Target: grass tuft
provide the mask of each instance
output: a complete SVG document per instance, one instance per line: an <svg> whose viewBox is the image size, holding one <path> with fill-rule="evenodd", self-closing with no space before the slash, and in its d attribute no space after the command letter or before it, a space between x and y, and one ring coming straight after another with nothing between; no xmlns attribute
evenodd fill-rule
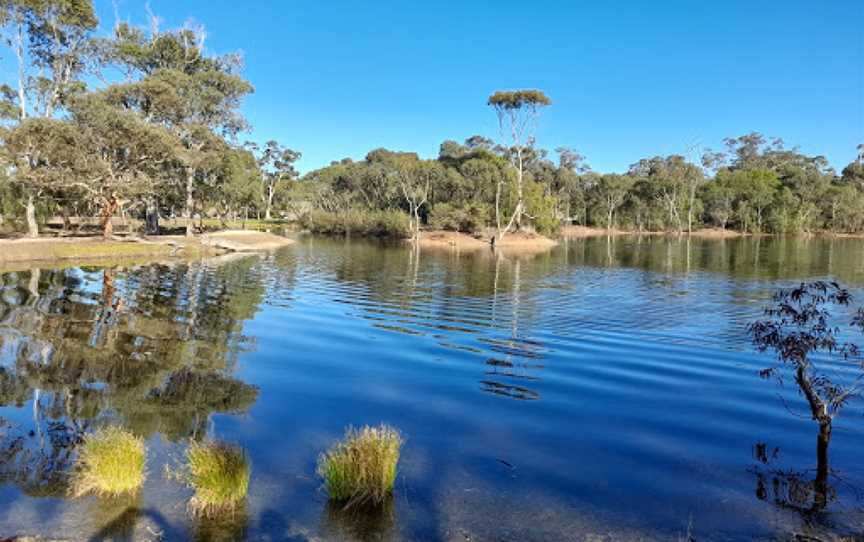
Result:
<svg viewBox="0 0 864 542"><path fill-rule="evenodd" d="M106 497L114 497L132 493L139 489L145 478L145 469L146 451L143 439L119 427L106 427L86 436L78 454L76 471L72 475L72 493L75 497L90 494Z"/></svg>
<svg viewBox="0 0 864 542"><path fill-rule="evenodd" d="M319 457L317 471L323 479L331 500L346 502L346 507L361 504L382 504L392 492L395 480L397 465L403 440L399 432L391 427L382 425L378 427L364 427L358 430L350 427L346 430L344 439L338 442Z"/></svg>
<svg viewBox="0 0 864 542"><path fill-rule="evenodd" d="M196 515L211 517L225 513L232 513L238 509L247 495L250 478L250 464L244 452L239 448L223 443L206 442L204 443L192 442L187 451L187 464L186 482L196 491L188 506Z"/></svg>

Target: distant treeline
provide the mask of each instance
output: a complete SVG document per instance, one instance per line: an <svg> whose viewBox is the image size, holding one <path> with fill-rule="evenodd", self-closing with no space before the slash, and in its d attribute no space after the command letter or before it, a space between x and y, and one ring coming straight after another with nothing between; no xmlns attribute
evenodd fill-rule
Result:
<svg viewBox="0 0 864 542"><path fill-rule="evenodd" d="M820 156L808 156L754 133L726 140L726 150L640 159L625 175L593 172L579 153L560 147L553 156L537 147L532 132L540 111L552 102L541 90L497 91L487 101L501 121L502 142L475 135L464 142L445 141L436 159L421 159L414 153L372 150L363 161L342 160L298 178L294 165L300 154L272 140L261 146L239 141L249 124L240 114L241 102L254 88L242 75L242 58L237 54L212 55L205 52L203 28L160 29L155 15L145 29L118 20L108 38L97 35L98 23L91 0L11 0L0 4L0 31L9 50L3 61L15 63L12 78L0 90L0 229L24 231L35 237L47 217L99 216L105 235L110 234L113 215L145 219L149 230L158 231L159 217L185 217L187 233L192 233L193 217L296 219L317 232L417 235L421 227L474 232L493 229L499 237L517 228L553 233L562 223L633 230L686 232L707 226L754 232L864 232L864 146L858 146L859 158L837 173Z"/></svg>
<svg viewBox="0 0 864 542"><path fill-rule="evenodd" d="M705 151L691 158L682 155L658 156L639 160L623 174L593 172L581 155L567 148L556 149L554 160L547 151L527 146L523 153L525 173L524 191L527 225L543 233L552 233L561 225L570 224L637 231L688 232L707 227L733 229L744 232L795 233L821 231L856 233L864 232L864 146L859 146L859 158L838 173L820 156L808 156L776 139L769 142L759 132L726 139L724 152ZM422 160L416 154L377 149L358 162L346 159L309 173L291 187L285 201L306 202L308 212L327 228L339 225L362 211L405 213L409 209L401 187L405 176L416 178L408 185L429 184L428 197L419 213L426 227L471 232L494 226L496 189L500 182L510 189L503 191L505 207L514 207L515 171L511 149L478 135L460 143L448 140L441 144L438 159ZM337 218L324 216L321 212L334 213Z"/></svg>

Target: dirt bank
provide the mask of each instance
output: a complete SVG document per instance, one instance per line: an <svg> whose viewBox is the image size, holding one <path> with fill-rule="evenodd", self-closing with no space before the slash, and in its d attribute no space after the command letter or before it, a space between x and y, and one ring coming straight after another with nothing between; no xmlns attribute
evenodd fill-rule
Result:
<svg viewBox="0 0 864 542"><path fill-rule="evenodd" d="M449 249L462 251L492 249L492 235L477 237L458 232L446 231L430 231L421 233L419 244L422 249ZM495 243L496 248L508 253L526 251L534 252L547 250L557 245L557 242L544 236L528 232L516 232L505 235L503 239Z"/></svg>
<svg viewBox="0 0 864 542"><path fill-rule="evenodd" d="M104 240L100 237L54 238L0 240L0 265L7 267L12 264L31 262L66 262L71 261L140 259L144 258L191 257L211 256L232 252L241 252L269 250L292 244L292 240L267 233L240 231L227 231L191 238L180 236L165 236Z"/></svg>
<svg viewBox="0 0 864 542"><path fill-rule="evenodd" d="M529 232L515 232L506 235L499 241L496 242L496 247L507 250L545 250L553 247L557 245L557 241L535 233Z"/></svg>
<svg viewBox="0 0 864 542"><path fill-rule="evenodd" d="M463 233L450 231L430 231L421 233L419 244L421 248L428 249L442 249L471 250L490 249L490 243L486 240L479 239Z"/></svg>
<svg viewBox="0 0 864 542"><path fill-rule="evenodd" d="M201 236L201 244L208 245L227 250L244 252L249 251L271 250L290 245L294 243L294 241L285 237L263 232L243 230L227 230Z"/></svg>

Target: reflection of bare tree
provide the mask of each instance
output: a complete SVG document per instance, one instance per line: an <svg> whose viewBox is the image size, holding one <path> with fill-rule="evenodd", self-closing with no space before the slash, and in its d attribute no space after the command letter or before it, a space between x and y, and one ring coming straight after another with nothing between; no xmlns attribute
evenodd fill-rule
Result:
<svg viewBox="0 0 864 542"><path fill-rule="evenodd" d="M489 369L485 372L486 378L480 382L482 391L521 400L535 400L540 398L539 393L523 385L511 384L503 379L517 379L527 381L540 380L531 374L530 370L542 369L543 365L529 361L541 357L537 343L520 338L520 322L523 297L521 273L522 261L517 258L511 263L512 281L510 292L510 323L509 338L505 340L486 339L482 341L491 345L493 351L502 356L487 359L485 363ZM498 293L498 284L502 265L505 260L501 252L496 250L493 286L492 313L493 323L497 323ZM524 359L530 360L527 362L520 361Z"/></svg>

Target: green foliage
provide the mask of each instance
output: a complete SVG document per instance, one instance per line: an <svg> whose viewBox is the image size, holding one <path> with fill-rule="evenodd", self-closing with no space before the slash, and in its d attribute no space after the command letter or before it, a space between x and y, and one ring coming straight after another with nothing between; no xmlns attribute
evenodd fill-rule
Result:
<svg viewBox="0 0 864 542"><path fill-rule="evenodd" d="M492 94L488 100L488 105L507 110L517 110L526 107L530 107L547 106L551 104L551 100L542 91L533 89L527 90L505 91L498 91Z"/></svg>
<svg viewBox="0 0 864 542"><path fill-rule="evenodd" d="M360 210L349 210L340 213L315 210L306 215L303 220L303 227L314 233L330 235L352 235L384 237L406 238L410 236L411 230L407 214L401 211L389 210L374 211Z"/></svg>
<svg viewBox="0 0 864 542"><path fill-rule="evenodd" d="M430 210L429 225L434 229L474 233L486 227L490 220L491 210L488 205L470 202L460 205L445 203L438 203Z"/></svg>
<svg viewBox="0 0 864 542"><path fill-rule="evenodd" d="M357 430L349 427L346 431L344 438L319 457L317 471L323 479L330 497L334 501L347 502L346 506L366 504L381 504L391 495L396 477L397 465L403 440L398 431L385 425L373 428L367 426Z"/></svg>
<svg viewBox="0 0 864 542"><path fill-rule="evenodd" d="M187 462L186 469L182 476L194 490L194 494L189 503L190 510L197 515L212 517L222 514L235 512L242 504L248 492L251 468L248 459L242 450L228 444L212 442L199 443L193 441L189 446L186 453Z"/></svg>
<svg viewBox="0 0 864 542"><path fill-rule="evenodd" d="M524 196L525 204L533 225L537 232L542 234L551 235L557 232L561 223L556 215L556 202L555 198L544 191L544 186L538 182L526 181L524 188Z"/></svg>
<svg viewBox="0 0 864 542"><path fill-rule="evenodd" d="M145 476L144 472L146 453L144 443L142 439L119 427L106 427L86 436L84 442L79 450L76 468L72 481L72 493L76 496L95 494L99 496L117 496L132 493L138 490L143 483Z"/></svg>

